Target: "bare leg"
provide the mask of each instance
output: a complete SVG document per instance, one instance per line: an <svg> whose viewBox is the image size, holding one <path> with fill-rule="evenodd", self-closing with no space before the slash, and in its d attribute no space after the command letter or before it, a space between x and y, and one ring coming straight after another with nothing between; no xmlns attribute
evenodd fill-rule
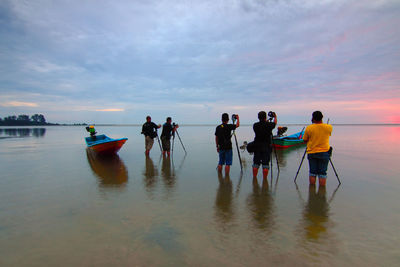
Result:
<svg viewBox="0 0 400 267"><path fill-rule="evenodd" d="M310 185L315 185L316 181L316 176L309 176L309 181Z"/></svg>
<svg viewBox="0 0 400 267"><path fill-rule="evenodd" d="M319 178L319 186L326 186L326 180L328 179L324 178Z"/></svg>

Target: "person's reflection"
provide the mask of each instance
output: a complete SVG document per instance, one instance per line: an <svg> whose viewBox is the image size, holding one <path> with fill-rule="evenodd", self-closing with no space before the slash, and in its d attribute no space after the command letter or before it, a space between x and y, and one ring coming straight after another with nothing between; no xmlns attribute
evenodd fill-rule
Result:
<svg viewBox="0 0 400 267"><path fill-rule="evenodd" d="M171 162L171 158L168 156L163 155L162 162L161 171L161 175L163 179L164 185L167 192L168 193L170 193L174 188L176 179Z"/></svg>
<svg viewBox="0 0 400 267"><path fill-rule="evenodd" d="M263 230L270 230L274 223L273 208L274 202L273 204L273 199L270 192L267 178L263 180L261 187L258 182L257 178L253 178L253 191L249 196L247 200L247 205L250 212L252 221L255 226L256 227Z"/></svg>
<svg viewBox="0 0 400 267"><path fill-rule="evenodd" d="M326 187L323 186L318 188L318 193L315 185L309 185L309 191L308 200L304 207L302 224L303 224L306 239L310 241L314 241L319 239L321 235L327 231L327 226L329 218L329 204L326 197Z"/></svg>
<svg viewBox="0 0 400 267"><path fill-rule="evenodd" d="M224 227L231 222L234 216L233 197L233 189L232 182L228 173L224 178L222 173L218 173L219 186L217 190L216 198L215 203L215 211L216 219L219 224Z"/></svg>
<svg viewBox="0 0 400 267"><path fill-rule="evenodd" d="M144 180L144 184L147 192L151 194L154 190L157 182L158 173L157 170L154 165L153 161L150 156L146 155L145 162L145 168L143 174Z"/></svg>
<svg viewBox="0 0 400 267"><path fill-rule="evenodd" d="M113 187L125 187L128 180L128 173L124 163L117 154L109 155L105 156L99 155L87 149L87 158L90 166L93 172L99 179L99 186L104 188Z"/></svg>

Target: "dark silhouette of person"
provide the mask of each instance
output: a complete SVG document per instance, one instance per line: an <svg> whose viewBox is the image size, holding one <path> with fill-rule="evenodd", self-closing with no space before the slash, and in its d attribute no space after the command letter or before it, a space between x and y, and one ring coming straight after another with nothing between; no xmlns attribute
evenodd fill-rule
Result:
<svg viewBox="0 0 400 267"><path fill-rule="evenodd" d="M233 194L233 189L232 182L230 178L229 174L227 174L223 177L222 173L218 171L218 176L219 184L216 195L215 204L215 214L218 224L224 228L231 222L234 217L234 208L233 201L234 203Z"/></svg>
<svg viewBox="0 0 400 267"><path fill-rule="evenodd" d="M255 226L260 229L267 230L271 230L271 228L274 224L273 208L274 204L273 203L273 199L270 192L267 178L263 178L261 188L258 182L257 178L253 178L253 189L252 193L248 196L247 201L247 206L251 216L252 221Z"/></svg>
<svg viewBox="0 0 400 267"><path fill-rule="evenodd" d="M161 169L161 174L165 189L168 195L172 192L175 186L176 178L174 171L172 162L171 157L163 155Z"/></svg>
<svg viewBox="0 0 400 267"><path fill-rule="evenodd" d="M150 156L146 155L145 160L145 168L143 172L144 184L147 192L151 195L154 190L157 183L158 172L154 165L153 161Z"/></svg>

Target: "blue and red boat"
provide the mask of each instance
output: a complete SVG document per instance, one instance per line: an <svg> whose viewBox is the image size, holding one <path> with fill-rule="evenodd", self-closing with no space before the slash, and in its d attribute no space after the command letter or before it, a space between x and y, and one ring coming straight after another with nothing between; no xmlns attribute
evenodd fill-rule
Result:
<svg viewBox="0 0 400 267"><path fill-rule="evenodd" d="M88 149L89 149L99 154L116 154L128 139L127 138L113 139L103 134L99 135L91 137L87 137L85 138Z"/></svg>
<svg viewBox="0 0 400 267"><path fill-rule="evenodd" d="M305 142L302 138L304 134L304 128L303 130L297 133L287 136L274 136L272 140L273 145L274 147L279 149L283 149L299 145L304 144Z"/></svg>

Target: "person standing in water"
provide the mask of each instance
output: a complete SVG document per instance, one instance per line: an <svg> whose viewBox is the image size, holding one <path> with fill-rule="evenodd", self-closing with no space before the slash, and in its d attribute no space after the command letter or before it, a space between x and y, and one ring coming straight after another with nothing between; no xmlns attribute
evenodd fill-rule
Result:
<svg viewBox="0 0 400 267"><path fill-rule="evenodd" d="M319 186L326 186L327 171L327 167L330 159L331 152L331 148L329 143L329 139L331 135L332 131L332 125L322 123L323 116L321 111L314 111L312 114L312 124L306 127L305 134L304 132L303 140L307 142L307 157L309 161L309 181L310 185L315 185L317 175L319 179Z"/></svg>
<svg viewBox="0 0 400 267"><path fill-rule="evenodd" d="M232 148L232 144L231 140L232 134L230 133L240 126L239 115L236 115L236 120L237 118L236 124L228 124L229 120L229 115L226 113L222 113L222 123L216 127L215 134L215 140L217 151L219 154L218 172L222 172L222 166L225 165L225 174L228 175L230 171L230 167L232 164L232 155L233 157Z"/></svg>
<svg viewBox="0 0 400 267"><path fill-rule="evenodd" d="M179 126L176 124L172 125L171 122L172 121L171 117L169 117L166 119L166 123L164 123L161 135L161 140L163 151L163 156L167 155L170 156L170 141L171 137L176 130Z"/></svg>
<svg viewBox="0 0 400 267"><path fill-rule="evenodd" d="M272 131L275 127L277 123L277 115L273 112L269 112L272 114L268 116L273 117L273 121L267 121L267 115L265 111L259 111L258 116L259 122L254 123L253 128L255 135L254 141L256 148L253 159L253 178L256 179L260 165L262 165L263 173L263 179L267 178L269 171L269 165L271 150Z"/></svg>
<svg viewBox="0 0 400 267"><path fill-rule="evenodd" d="M145 154L148 155L149 155L150 150L151 150L154 143L154 138L157 137L157 129L161 127L161 124L157 125L151 121L151 117L149 116L146 117L146 121L143 125L141 134L144 134L145 136Z"/></svg>

